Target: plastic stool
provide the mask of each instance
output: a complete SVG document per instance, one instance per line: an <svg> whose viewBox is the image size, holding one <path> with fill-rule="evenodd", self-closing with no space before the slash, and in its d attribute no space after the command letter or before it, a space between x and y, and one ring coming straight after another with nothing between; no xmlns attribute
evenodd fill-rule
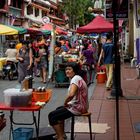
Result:
<svg viewBox="0 0 140 140"><path fill-rule="evenodd" d="M89 127L90 136L90 140L92 140L92 133L91 120L91 113L89 112L79 115L76 115L72 116L71 127L71 140L74 140L74 127L75 121L75 117L88 117Z"/></svg>

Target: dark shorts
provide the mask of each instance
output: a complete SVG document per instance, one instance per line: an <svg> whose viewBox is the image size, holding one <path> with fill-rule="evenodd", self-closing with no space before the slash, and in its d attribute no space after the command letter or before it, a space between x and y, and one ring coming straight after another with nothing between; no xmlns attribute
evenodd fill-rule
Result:
<svg viewBox="0 0 140 140"><path fill-rule="evenodd" d="M60 120L61 121L67 119L73 116L75 114L73 114L68 110L64 107L62 106L57 108L55 108L57 109L49 113L48 117L50 125L53 125L51 126L58 124Z"/></svg>

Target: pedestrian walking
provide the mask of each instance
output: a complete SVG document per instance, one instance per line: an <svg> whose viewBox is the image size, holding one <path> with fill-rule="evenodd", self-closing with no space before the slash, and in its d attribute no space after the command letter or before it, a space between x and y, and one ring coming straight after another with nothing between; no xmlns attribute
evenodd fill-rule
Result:
<svg viewBox="0 0 140 140"><path fill-rule="evenodd" d="M33 57L34 65L33 72L34 70L34 76L39 77L40 77L39 62L40 64L39 51L39 47L37 43L37 40L34 40L32 44Z"/></svg>
<svg viewBox="0 0 140 140"><path fill-rule="evenodd" d="M22 47L20 48L18 54L17 52L18 67L18 79L19 83L21 83L27 75L32 75L32 71L33 57L31 48L29 48L28 43L29 42L26 41L22 42Z"/></svg>
<svg viewBox="0 0 140 140"><path fill-rule="evenodd" d="M103 44L101 52L99 58L98 62L98 66L100 66L101 59L103 56L103 63L105 64L107 77L106 88L108 90L110 90L112 86L113 74L113 63L114 59L113 61L114 49L114 45L112 41L113 35L112 31L111 33L110 31L109 34L108 32L106 36L107 38L106 43Z"/></svg>
<svg viewBox="0 0 140 140"><path fill-rule="evenodd" d="M47 45L43 43L43 45L42 43L39 47L39 65L41 77L42 78L41 83L42 81L45 85L47 76L48 62L48 46L45 46Z"/></svg>
<svg viewBox="0 0 140 140"><path fill-rule="evenodd" d="M88 85L92 83L93 83L95 74L95 67L96 61L93 46L91 47L93 48L89 47L89 44L87 43L84 44L84 49L83 49L81 54L80 59L82 62L81 62L83 69L87 71L87 83Z"/></svg>

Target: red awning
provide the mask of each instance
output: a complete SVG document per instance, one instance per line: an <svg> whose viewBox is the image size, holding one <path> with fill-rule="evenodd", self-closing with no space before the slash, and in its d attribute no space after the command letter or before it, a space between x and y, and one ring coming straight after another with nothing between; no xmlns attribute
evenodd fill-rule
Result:
<svg viewBox="0 0 140 140"><path fill-rule="evenodd" d="M37 28L27 28L27 32L30 34L36 33L37 34L43 33Z"/></svg>
<svg viewBox="0 0 140 140"><path fill-rule="evenodd" d="M53 20L51 21L52 23L62 26L60 25L65 25L65 22L64 21L60 21Z"/></svg>
<svg viewBox="0 0 140 140"><path fill-rule="evenodd" d="M102 16L98 16L94 18L91 22L84 26L77 28L77 32L80 33L99 33L113 31L113 24L108 21L103 17Z"/></svg>

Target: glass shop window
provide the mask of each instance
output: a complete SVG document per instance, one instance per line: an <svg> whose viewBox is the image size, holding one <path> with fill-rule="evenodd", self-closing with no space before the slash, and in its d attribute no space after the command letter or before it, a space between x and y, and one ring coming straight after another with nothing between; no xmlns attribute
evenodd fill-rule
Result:
<svg viewBox="0 0 140 140"><path fill-rule="evenodd" d="M35 17L39 16L39 9L37 8L35 8Z"/></svg>
<svg viewBox="0 0 140 140"><path fill-rule="evenodd" d="M47 12L46 11L42 11L42 17L47 16Z"/></svg>
<svg viewBox="0 0 140 140"><path fill-rule="evenodd" d="M33 7L29 5L27 7L27 15L29 15L33 14Z"/></svg>

